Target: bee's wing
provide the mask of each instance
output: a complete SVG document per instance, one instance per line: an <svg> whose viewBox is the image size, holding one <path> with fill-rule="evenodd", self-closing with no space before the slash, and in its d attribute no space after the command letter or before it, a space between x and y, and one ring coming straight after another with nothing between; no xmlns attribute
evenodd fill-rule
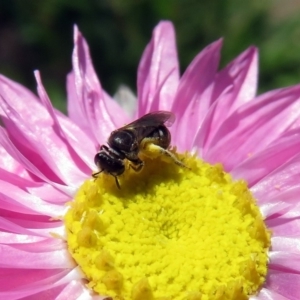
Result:
<svg viewBox="0 0 300 300"><path fill-rule="evenodd" d="M155 112L151 112L132 122L119 129L119 130L128 129L135 129L143 127L155 127L163 124L169 127L170 126L174 123L175 119L175 115L172 113L168 111L157 111Z"/></svg>

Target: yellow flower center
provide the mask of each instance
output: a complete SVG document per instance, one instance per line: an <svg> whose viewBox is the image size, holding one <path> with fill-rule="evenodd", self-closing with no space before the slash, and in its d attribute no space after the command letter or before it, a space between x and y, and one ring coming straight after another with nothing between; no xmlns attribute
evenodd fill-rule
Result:
<svg viewBox="0 0 300 300"><path fill-rule="evenodd" d="M177 166L173 163L165 162L159 157L152 160L145 158L145 166L139 174L128 168L119 179L121 189L117 188L113 177L102 173L97 180L87 180L81 187L65 217L65 224L67 231L69 251L89 280L88 286L101 295L108 295L114 299L135 300L145 300L164 299L177 300L248 299L249 296L257 293L264 282L267 273L268 251L270 244L270 232L267 230L258 207L244 181L233 181L230 175L225 173L220 163L213 166L187 154L176 154L190 169Z"/></svg>

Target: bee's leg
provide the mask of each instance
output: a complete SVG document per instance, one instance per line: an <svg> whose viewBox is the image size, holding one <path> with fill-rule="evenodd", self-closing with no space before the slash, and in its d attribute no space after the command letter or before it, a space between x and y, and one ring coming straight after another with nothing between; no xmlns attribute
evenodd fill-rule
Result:
<svg viewBox="0 0 300 300"><path fill-rule="evenodd" d="M169 159L166 160L168 161L172 161L176 164L182 167L189 168L181 161L171 152L166 149L163 148L158 145L151 143L146 143L148 144L144 145L143 154L151 158L155 158L160 156L164 156Z"/></svg>
<svg viewBox="0 0 300 300"><path fill-rule="evenodd" d="M144 163L142 160L138 159L134 160L129 160L133 163L128 165L133 169L133 170L137 172L141 171L142 167L143 169Z"/></svg>
<svg viewBox="0 0 300 300"><path fill-rule="evenodd" d="M110 173L110 175L112 175L115 179L116 184L119 190L120 189L121 189L117 176L114 175Z"/></svg>
<svg viewBox="0 0 300 300"><path fill-rule="evenodd" d="M117 176L111 173L108 173L115 178L116 186L117 184L118 189L121 189L120 184L119 184ZM92 174L92 176L95 180L97 179L99 174L103 172L103 170L100 171Z"/></svg>
<svg viewBox="0 0 300 300"><path fill-rule="evenodd" d="M96 179L98 178L99 174L103 172L103 170L97 172L92 174L92 177Z"/></svg>

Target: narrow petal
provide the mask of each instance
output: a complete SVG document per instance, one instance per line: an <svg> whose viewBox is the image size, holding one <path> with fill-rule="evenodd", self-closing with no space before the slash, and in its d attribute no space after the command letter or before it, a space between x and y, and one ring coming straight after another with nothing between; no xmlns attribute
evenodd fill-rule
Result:
<svg viewBox="0 0 300 300"><path fill-rule="evenodd" d="M299 176L300 172L300 153L285 163L278 168L260 181L258 183L251 187L251 190L254 195L256 199L276 199L279 193L290 190L297 190L300 186Z"/></svg>
<svg viewBox="0 0 300 300"><path fill-rule="evenodd" d="M11 234L11 237L10 237L5 240L2 236L1 232L0 240L2 244L6 245L10 245L16 248L17 249L29 252L34 252L32 253L39 252L45 252L63 250L66 248L66 243L64 240L57 238L49 237L51 238L45 238L23 235L23 236L16 234ZM8 233L3 232L3 234L7 237L8 237Z"/></svg>
<svg viewBox="0 0 300 300"><path fill-rule="evenodd" d="M24 298L21 299L23 300L41 300L39 299L48 300L52 300L57 298L57 297L61 292L64 288L64 285L60 285L60 286L51 287L47 290L42 291L33 295L28 296ZM67 299L71 299L70 297ZM72 298L75 299L77 298Z"/></svg>
<svg viewBox="0 0 300 300"><path fill-rule="evenodd" d="M275 251L280 251L294 253L300 254L300 236L296 237L277 236L273 236L271 241L272 243L272 249Z"/></svg>
<svg viewBox="0 0 300 300"><path fill-rule="evenodd" d="M86 288L82 281L77 280L73 280L66 286L56 299L57 300L61 300L70 299L70 295L71 295L72 299L80 300L109 300L109 296L99 296L95 294L90 290Z"/></svg>
<svg viewBox="0 0 300 300"><path fill-rule="evenodd" d="M225 87L232 85L231 98L227 105L228 111L224 112L227 116L228 115L239 107L245 104L255 97L257 92L258 70L258 50L254 47L250 47L236 58L230 63L222 70L218 74L216 80L213 97L218 99L222 91L226 89Z"/></svg>
<svg viewBox="0 0 300 300"><path fill-rule="evenodd" d="M45 172L47 174L48 169L46 168L42 170L34 165L32 161L24 156L25 152L21 153L19 148L15 146L9 138L6 131L0 127L0 143L5 150L18 162L23 165L26 169L44 181L51 184L59 190L68 195L74 195L74 193L76 189L76 187L66 186L62 184L53 181L45 176Z"/></svg>
<svg viewBox="0 0 300 300"><path fill-rule="evenodd" d="M46 113L45 115L45 110L39 102L38 98L30 91L21 85L7 78L0 74L0 95L7 100L14 109L22 113L22 117L27 120L35 123L40 126L45 126L50 125L51 121ZM0 107L1 116L3 116L3 113ZM21 97L22 101L19 101Z"/></svg>
<svg viewBox="0 0 300 300"><path fill-rule="evenodd" d="M32 243L39 242L45 240L45 238L31 235L17 234L11 232L7 232L1 231L0 239L0 243L3 244L7 244L28 243ZM50 239L46 239L49 241L50 241ZM0 227L2 230L1 226L0 224ZM1 219L0 221L1 223Z"/></svg>
<svg viewBox="0 0 300 300"><path fill-rule="evenodd" d="M27 189L26 188L35 186L37 187L43 185L42 183L34 181L35 180L30 177L26 178L22 177L17 173L13 173L13 172L7 170L0 167L0 180L4 180L10 183L23 189ZM14 159L10 156L11 159L13 160ZM29 175L28 172L27 175Z"/></svg>
<svg viewBox="0 0 300 300"><path fill-rule="evenodd" d="M283 296L271 290L266 288L262 288L258 296L252 296L248 299L253 300L290 300L290 299Z"/></svg>
<svg viewBox="0 0 300 300"><path fill-rule="evenodd" d="M68 118L59 112L54 109L43 85L41 80L40 73L37 71L34 72L37 83L37 88L40 99L52 119L52 128L55 134L54 137L58 137L66 146L74 164L77 165L77 168L86 173L90 173L90 168L86 165L91 162L94 153L94 149L92 141L73 123L69 122ZM91 155L88 157L86 156L86 152ZM60 126L63 124L65 126Z"/></svg>
<svg viewBox="0 0 300 300"><path fill-rule="evenodd" d="M31 177L30 176L25 168L12 157L5 149L1 144L0 146L0 168L6 170L8 174L9 173L17 174L21 177L29 179Z"/></svg>
<svg viewBox="0 0 300 300"><path fill-rule="evenodd" d="M0 227L1 231L5 231L19 233L23 235L28 235L28 237L32 236L43 237L43 232L42 234L41 230L34 230L30 229L30 230L24 227L14 223L5 218L1 217L0 218ZM49 229L47 229L47 237L49 237Z"/></svg>
<svg viewBox="0 0 300 300"><path fill-rule="evenodd" d="M270 202L263 204L259 204L259 207L262 214L264 218L271 218L272 216L276 216L282 215L289 211L291 209L292 205L283 201L282 202L280 198L278 200L274 202Z"/></svg>
<svg viewBox="0 0 300 300"><path fill-rule="evenodd" d="M300 217L299 204L300 186L296 187L293 187L289 189L285 190L277 190L277 193L271 197L260 199L258 199L258 204L263 207L264 206L270 206L272 207L277 206L278 208L276 215L279 216L283 216L284 214L284 218L289 218L291 219L296 217ZM288 205L284 209L285 204ZM282 210L280 210L280 206L282 206Z"/></svg>
<svg viewBox="0 0 300 300"><path fill-rule="evenodd" d="M270 251L269 256L270 261L269 262L269 268L285 272L291 272L295 273L300 274L300 256L299 254L280 251Z"/></svg>
<svg viewBox="0 0 300 300"><path fill-rule="evenodd" d="M28 239L30 240L30 236L37 237L44 237L49 238L55 236L61 236L61 232L64 232L64 228L62 222L58 220L53 220L46 216L39 216L27 214L23 214L7 211L0 209L1 215L8 216L5 218L0 216L0 228L5 232L10 232L18 234L28 235ZM12 237L13 240L16 237Z"/></svg>
<svg viewBox="0 0 300 300"><path fill-rule="evenodd" d="M127 86L123 84L118 87L118 88L114 96L113 97L120 105L130 118L133 119L136 114L136 112L138 104L138 100L136 96L131 89Z"/></svg>
<svg viewBox="0 0 300 300"><path fill-rule="evenodd" d="M258 61L258 57L257 48L251 47L239 56L224 69L219 72L216 77L211 98L213 103L209 110L207 115L197 133L193 143L193 147L198 149L199 155L202 155L210 149L212 139L227 117L236 109L255 97L257 85Z"/></svg>
<svg viewBox="0 0 300 300"><path fill-rule="evenodd" d="M243 162L235 167L231 172L231 175L236 179L245 179L250 187L254 185L259 181L291 159L299 153L300 145L300 131L296 135L290 136L286 138L282 138L278 140L273 143L268 147L264 149L260 152L251 156Z"/></svg>
<svg viewBox="0 0 300 300"><path fill-rule="evenodd" d="M268 228L272 230L272 234L275 236L296 237L300 236L299 235L300 229L300 219L293 219L275 218L277 219L272 219L268 220L268 218L265 222Z"/></svg>
<svg viewBox="0 0 300 300"><path fill-rule="evenodd" d="M55 299L57 300L61 300L70 299L71 296L73 300L74 299L78 299L78 297L84 293L86 294L86 298L84 299L91 299L91 297L89 297L89 294L84 286L81 282L81 281L76 280L72 280L71 282L67 284L61 292Z"/></svg>
<svg viewBox="0 0 300 300"><path fill-rule="evenodd" d="M77 93L75 81L75 75L73 71L67 75L67 95L68 99L67 104L68 115L72 121L80 127L85 133L88 136L92 139L93 137L92 132L91 134L90 126L88 121L84 110L83 109L83 104L79 94Z"/></svg>
<svg viewBox="0 0 300 300"><path fill-rule="evenodd" d="M66 270L58 269L18 269L12 268L8 269L4 268L0 268L0 299L13 299L11 298L1 298L1 292L17 289L21 286L29 284L33 284L43 278L46 278L54 276L55 279L57 276L61 277L61 272L66 273ZM17 298L12 298L15 299Z"/></svg>
<svg viewBox="0 0 300 300"><path fill-rule="evenodd" d="M49 128L53 135L60 135L60 139L66 132L65 141L69 142L70 144L69 150L75 149L72 154L75 159L77 153L82 154L82 152L87 153L94 153L95 152L93 143L84 135L78 127L77 127L64 116L61 113L54 110L40 81L38 75L38 90L42 96L41 99L45 107L41 103L37 97L25 88L1 75L0 78L0 93L12 109L18 113L27 124L31 124L33 128ZM79 164L78 159L73 161L78 164L80 169L91 170L84 164ZM89 162L91 167L92 159L86 160L86 153L83 157L85 162ZM6 114L0 107L1 115L5 116L4 121L6 121ZM59 131L60 127L56 127L58 123L63 123L62 130ZM64 118L64 122L60 121ZM32 111L36 112L33 115ZM48 108L48 111L44 108ZM50 126L54 125L53 128Z"/></svg>
<svg viewBox="0 0 300 300"><path fill-rule="evenodd" d="M67 268L71 268L75 266L75 262L71 258L69 253L66 248L61 250L55 251L44 252L38 253L33 253L16 249L13 247L6 245L0 245L0 253L1 251L0 264L1 268L9 268L48 269Z"/></svg>
<svg viewBox="0 0 300 300"><path fill-rule="evenodd" d="M150 111L163 110L170 110L174 100L174 96L178 86L179 80L179 69L176 45L174 28L171 22L163 21L158 24L154 30L152 38L150 42L147 46L142 56L138 69L138 78L137 83L139 104L138 115L141 116Z"/></svg>
<svg viewBox="0 0 300 300"><path fill-rule="evenodd" d="M2 203L0 203L0 207L5 208L12 211L10 205L15 205L15 206L19 205L20 209L23 208L29 210L23 212L25 213L40 214L55 217L63 215L65 208L61 205L57 205L48 203L40 198L32 195L16 186L9 183L5 181L0 180L0 196L1 202L7 202L6 206L2 207Z"/></svg>
<svg viewBox="0 0 300 300"><path fill-rule="evenodd" d="M300 85L292 87L270 92L260 96L254 101L248 103L235 111L223 124L216 134L211 143L213 145L203 158L210 163L215 163L219 162L223 164L226 171L230 171L236 166L241 163L249 157L264 149L279 137L283 132L287 131L298 118L300 113L299 101L300 95Z"/></svg>
<svg viewBox="0 0 300 300"><path fill-rule="evenodd" d="M32 195L40 198L45 201L49 203L58 204L64 204L68 201L70 200L70 196L63 193L53 186L50 185L46 183L39 183L35 185L28 185L27 187L27 191Z"/></svg>
<svg viewBox="0 0 300 300"><path fill-rule="evenodd" d="M27 158L40 168L54 181L59 182L58 178L69 185L73 184L77 184L87 177L73 162L67 146L55 133L52 129L53 123L51 127L44 127L43 130L27 120L23 119L22 115L16 111L2 98L1 106L7 117L2 119L12 140L24 154L26 153Z"/></svg>
<svg viewBox="0 0 300 300"><path fill-rule="evenodd" d="M178 146L180 151L185 150L190 150L195 137L196 132L201 125L212 103L211 94L212 96L213 84L219 63L220 55L220 50L222 45L222 41L218 40L205 48L204 50L199 53L186 70L181 79L172 110L177 115L177 120L172 128L172 132L176 132L174 145ZM188 136L186 132L187 127L189 131Z"/></svg>
<svg viewBox="0 0 300 300"><path fill-rule="evenodd" d="M83 127L88 128L92 131L94 140L95 141L101 144L106 140L108 134L115 129L128 122L129 121L124 112L117 103L108 96L102 89L93 67L87 43L77 28L75 26L74 33L74 41L75 45L72 58L74 77L70 76L70 80L74 79L74 83L70 85L75 87L77 95L74 99L68 99L68 101L80 101L74 105L81 108L80 109L83 113L83 117L88 124ZM73 122L77 122L74 118ZM68 106L72 105L71 102ZM84 122L82 119L80 122Z"/></svg>
<svg viewBox="0 0 300 300"><path fill-rule="evenodd" d="M266 285L269 289L291 300L296 300L300 299L300 275L298 274L294 274L285 272L281 272L273 270L270 270L269 273Z"/></svg>
<svg viewBox="0 0 300 300"><path fill-rule="evenodd" d="M38 293L44 291L63 285L64 286L72 280L79 280L81 277L79 271L76 269L71 270L73 271L64 270L54 276L48 277L26 285L23 285L12 290L6 290L5 287L0 287L1 292L0 293L0 298L5 299L18 299L23 298L27 296L33 295Z"/></svg>
<svg viewBox="0 0 300 300"><path fill-rule="evenodd" d="M77 167L85 173L90 174L91 170L94 166L93 160L95 153L95 146L91 138L82 131L76 124L72 122L61 113L56 111L60 125L65 134L66 138L66 144L70 146L67 147L74 149L81 160L75 160L75 158L72 152L71 155L73 160L73 156L74 157L74 161L79 166ZM97 147L96 150L97 152Z"/></svg>

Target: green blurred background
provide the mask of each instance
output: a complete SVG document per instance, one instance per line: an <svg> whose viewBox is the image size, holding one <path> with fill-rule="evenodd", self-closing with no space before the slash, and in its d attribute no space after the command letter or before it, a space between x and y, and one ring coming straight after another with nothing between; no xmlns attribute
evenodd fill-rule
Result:
<svg viewBox="0 0 300 300"><path fill-rule="evenodd" d="M150 39L153 27L162 19L172 20L176 29L181 69L182 73L190 61L204 46L220 37L225 38L221 64L224 65L249 46L254 44L260 48L260 93L267 90L300 82L300 0L254 0L248 1L230 0L98 0L3 0L0 4L0 73L22 83L29 88L35 91L35 83L33 77L33 69L40 69L43 80L54 104L58 108L65 112L65 77L71 68L73 24L77 24L89 43L95 67L103 86L110 94L114 94L119 84L126 83L135 92L136 70L143 49Z"/></svg>

